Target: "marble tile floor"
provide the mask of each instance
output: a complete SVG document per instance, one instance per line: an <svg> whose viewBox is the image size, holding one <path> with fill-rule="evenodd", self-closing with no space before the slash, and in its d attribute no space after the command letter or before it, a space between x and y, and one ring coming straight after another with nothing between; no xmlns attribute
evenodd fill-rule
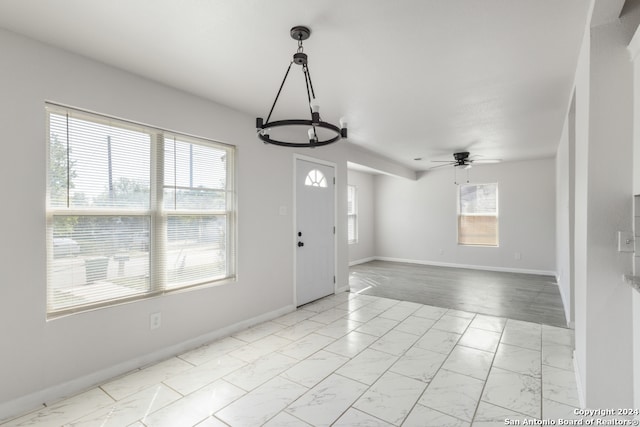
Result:
<svg viewBox="0 0 640 427"><path fill-rule="evenodd" d="M341 293L324 298L285 315L159 363L132 372L87 391L4 423L0 426L172 426L438 426L504 426L506 419L576 419L573 410L579 405L572 362L573 332L569 329L354 293Z"/></svg>

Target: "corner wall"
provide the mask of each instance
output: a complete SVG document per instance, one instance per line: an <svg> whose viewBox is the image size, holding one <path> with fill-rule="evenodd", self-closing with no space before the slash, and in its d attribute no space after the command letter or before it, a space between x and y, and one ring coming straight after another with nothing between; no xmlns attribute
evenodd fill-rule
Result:
<svg viewBox="0 0 640 427"><path fill-rule="evenodd" d="M633 89L634 104L633 109L633 194L637 197L640 193L640 26L636 31L632 40L628 47L633 67L634 78ZM640 292L633 292L632 300L633 308L633 338L634 380L634 408L640 408ZM636 248L633 274L640 277L640 243L636 236L635 248ZM638 220L640 213L637 204L634 211L635 219L634 230L637 237L640 233L640 223ZM640 414L635 418L640 420Z"/></svg>
<svg viewBox="0 0 640 427"><path fill-rule="evenodd" d="M575 214L574 201L575 147L575 103L572 101L569 114L566 119L556 155L556 267L557 271L556 278L562 299L567 322L570 327L574 326L574 313L575 309L574 292L574 245L573 218Z"/></svg>
<svg viewBox="0 0 640 427"><path fill-rule="evenodd" d="M617 252L617 231L631 231L633 166L632 161L632 93L632 68L626 48L639 17L633 17L634 23L620 20L593 28L585 37L576 75L576 125L575 290L576 311L575 315L576 371L582 404L590 408L612 408L633 407L633 375L631 289L621 278L631 271L631 254Z"/></svg>

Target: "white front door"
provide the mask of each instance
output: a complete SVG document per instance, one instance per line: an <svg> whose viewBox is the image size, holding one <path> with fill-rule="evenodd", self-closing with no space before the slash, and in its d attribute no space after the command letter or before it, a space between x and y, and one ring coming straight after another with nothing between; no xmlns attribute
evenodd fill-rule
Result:
<svg viewBox="0 0 640 427"><path fill-rule="evenodd" d="M299 306L331 294L335 292L334 246L335 232L335 178L335 168L330 165L297 158L295 175L296 215L296 305Z"/></svg>

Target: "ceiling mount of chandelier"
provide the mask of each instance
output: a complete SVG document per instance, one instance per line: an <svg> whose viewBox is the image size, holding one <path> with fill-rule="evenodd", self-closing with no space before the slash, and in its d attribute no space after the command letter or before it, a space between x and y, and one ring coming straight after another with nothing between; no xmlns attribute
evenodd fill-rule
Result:
<svg viewBox="0 0 640 427"><path fill-rule="evenodd" d="M347 137L347 123L341 118L339 126L320 120L320 108L316 98L308 66L308 56L304 52L302 42L310 37L311 32L309 28L302 26L295 26L290 31L291 37L298 42L298 48L289 65L266 120L260 117L256 118L256 127L259 138L265 143L289 147L308 147L312 148L330 144ZM293 63L301 66L304 76L310 115L311 119L294 119L270 121L274 109ZM272 128L302 126L307 127L307 140L303 142L290 142L276 139L271 136Z"/></svg>

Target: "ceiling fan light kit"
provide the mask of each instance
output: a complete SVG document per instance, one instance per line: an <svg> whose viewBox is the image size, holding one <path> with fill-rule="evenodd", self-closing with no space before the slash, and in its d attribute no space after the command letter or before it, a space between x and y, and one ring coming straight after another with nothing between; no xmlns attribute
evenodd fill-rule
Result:
<svg viewBox="0 0 640 427"><path fill-rule="evenodd" d="M295 26L290 31L291 37L298 42L298 48L289 65L266 120L260 117L256 118L256 127L258 136L264 143L288 147L306 147L313 148L330 144L347 137L347 122L341 118L339 126L323 121L320 116L320 107L316 97L310 75L308 63L308 55L304 53L302 42L310 37L311 32L309 28L304 26ZM304 76L311 119L293 119L270 121L274 109L293 63L301 66ZM271 136L271 129L279 127L289 127L291 126L305 126L309 128L307 132L308 141L302 142L291 142L277 139ZM326 129L331 136L320 138L318 135L318 129Z"/></svg>

